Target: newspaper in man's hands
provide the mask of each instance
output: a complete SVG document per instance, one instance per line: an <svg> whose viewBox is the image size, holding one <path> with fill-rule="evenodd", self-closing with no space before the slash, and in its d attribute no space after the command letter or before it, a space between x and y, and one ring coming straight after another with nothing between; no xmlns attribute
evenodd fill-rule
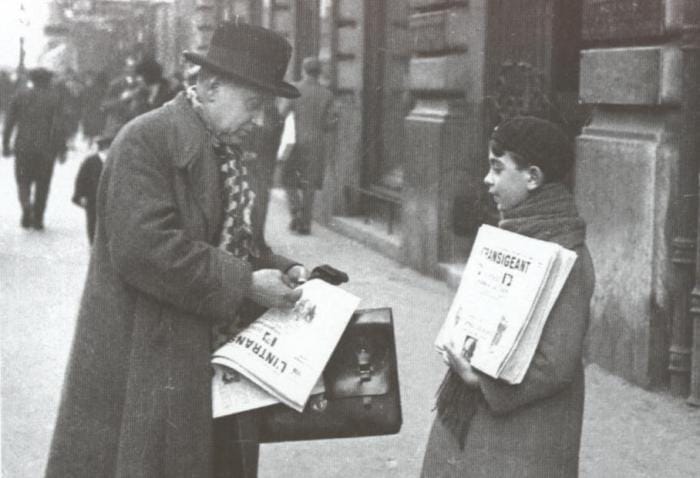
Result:
<svg viewBox="0 0 700 478"><path fill-rule="evenodd" d="M358 297L318 279L313 279L301 286L302 296L292 309L270 309L226 344L214 352L212 359L216 371L212 383L214 416L226 415L281 402L301 412L312 392L323 391L319 382L321 374L360 301Z"/></svg>
<svg viewBox="0 0 700 478"><path fill-rule="evenodd" d="M533 357L547 318L576 260L576 254L556 244L534 239L490 226L484 225L479 230L457 292L442 328L434 344L442 354L448 343L456 344L474 368L494 378L500 378L510 383L516 384L521 382Z"/></svg>

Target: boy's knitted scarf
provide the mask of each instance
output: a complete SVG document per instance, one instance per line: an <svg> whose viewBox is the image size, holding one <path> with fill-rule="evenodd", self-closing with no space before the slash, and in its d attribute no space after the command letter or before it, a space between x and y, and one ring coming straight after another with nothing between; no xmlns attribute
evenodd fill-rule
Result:
<svg viewBox="0 0 700 478"><path fill-rule="evenodd" d="M533 192L519 205L509 210L502 212L499 227L526 236L556 243L568 249L574 249L582 245L585 239L585 223L579 215L570 192L561 183L549 183ZM444 426L455 435L461 448L463 449L470 421L480 402L485 400L479 388L469 388L459 376L449 368L438 391L436 407L438 415Z"/></svg>

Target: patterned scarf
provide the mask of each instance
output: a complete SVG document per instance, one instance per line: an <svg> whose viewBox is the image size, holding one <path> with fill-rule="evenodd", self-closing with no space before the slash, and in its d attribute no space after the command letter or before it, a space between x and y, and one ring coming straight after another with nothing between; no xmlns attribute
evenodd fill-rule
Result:
<svg viewBox="0 0 700 478"><path fill-rule="evenodd" d="M194 86L186 89L186 98L212 137L212 148L219 162L223 178L224 192L224 218L218 247L243 260L251 261L259 257L259 252L253 240L252 227L252 211L256 195L250 186L246 163L250 155L243 152L235 137L226 138L214 132L206 119L202 105ZM237 321L215 324L212 330L212 350L215 350L224 344L240 330L236 325L241 321Z"/></svg>
<svg viewBox="0 0 700 478"><path fill-rule="evenodd" d="M220 167L224 180L225 206L225 215L219 244L219 248L223 249L237 257L246 260L258 257L259 253L254 246L251 217L256 194L251 188L248 178L248 169L244 161L245 157L243 150L233 137L228 138L214 132L206 120L201 103L194 86L187 89L186 96L191 105L202 121L205 127L211 133L213 150L220 163Z"/></svg>
<svg viewBox="0 0 700 478"><path fill-rule="evenodd" d="M551 183L544 185L532 193L519 205L502 213L499 227L522 235L556 243L568 249L574 249L584 244L585 236L585 223L579 215L570 192L561 183ZM480 390L467 387L463 380L449 368L437 393L436 408L442 423L454 434L463 450L471 418L484 398Z"/></svg>

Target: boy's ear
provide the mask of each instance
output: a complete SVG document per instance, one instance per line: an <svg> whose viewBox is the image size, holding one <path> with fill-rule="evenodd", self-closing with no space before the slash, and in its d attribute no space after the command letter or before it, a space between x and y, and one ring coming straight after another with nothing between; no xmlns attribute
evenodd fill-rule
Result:
<svg viewBox="0 0 700 478"><path fill-rule="evenodd" d="M200 100L203 102L212 102L216 93L220 88L221 86L221 80L217 76L213 76L204 82L204 90L203 94L200 94Z"/></svg>
<svg viewBox="0 0 700 478"><path fill-rule="evenodd" d="M527 186L529 191L532 191L540 187L544 182L544 174L538 166L532 165L528 167L528 179Z"/></svg>

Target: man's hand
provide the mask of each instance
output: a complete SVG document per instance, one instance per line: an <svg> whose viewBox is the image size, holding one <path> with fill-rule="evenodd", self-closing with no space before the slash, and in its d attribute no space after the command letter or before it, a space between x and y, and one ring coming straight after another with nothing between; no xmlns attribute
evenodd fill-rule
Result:
<svg viewBox="0 0 700 478"><path fill-rule="evenodd" d="M460 376L469 387L477 388L479 385L479 378L467 359L463 356L461 348L456 346L452 341L444 349L446 362L454 372Z"/></svg>
<svg viewBox="0 0 700 478"><path fill-rule="evenodd" d="M285 275L278 270L272 269L262 269L252 273L252 282L248 294L249 298L260 305L267 308L292 308L302 295L302 290L296 290L289 286L285 281Z"/></svg>
<svg viewBox="0 0 700 478"><path fill-rule="evenodd" d="M308 280L309 276L309 271L303 266L298 264L289 268L283 276L283 280L289 287L294 288L304 283Z"/></svg>

